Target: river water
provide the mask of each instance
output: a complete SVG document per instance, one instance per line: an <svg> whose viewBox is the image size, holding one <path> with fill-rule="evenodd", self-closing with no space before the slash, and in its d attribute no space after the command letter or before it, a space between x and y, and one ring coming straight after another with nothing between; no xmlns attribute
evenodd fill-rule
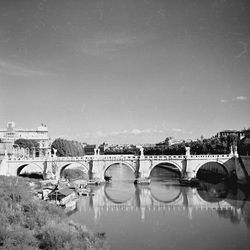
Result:
<svg viewBox="0 0 250 250"><path fill-rule="evenodd" d="M184 187L179 185L178 181L174 179L171 173L162 173L158 172L149 186L137 186L133 184L133 174L129 172L126 168L118 167L110 170L113 178L113 183L93 187L94 196L88 197L81 197L78 202L76 209L69 214L70 219L83 225L95 232L105 232L106 237L112 249L193 249L250 249L250 192L244 187L238 187L230 188L222 183L212 184L203 182L199 188Z"/></svg>

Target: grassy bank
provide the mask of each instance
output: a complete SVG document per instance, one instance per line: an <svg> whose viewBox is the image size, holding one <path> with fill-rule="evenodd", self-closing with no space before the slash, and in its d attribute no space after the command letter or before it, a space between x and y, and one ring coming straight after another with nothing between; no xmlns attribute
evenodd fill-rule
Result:
<svg viewBox="0 0 250 250"><path fill-rule="evenodd" d="M0 249L83 249L107 249L105 239L97 235L92 234L82 227L71 223L68 221L62 209L46 202L41 201L34 196L30 185L27 179L0 176Z"/></svg>

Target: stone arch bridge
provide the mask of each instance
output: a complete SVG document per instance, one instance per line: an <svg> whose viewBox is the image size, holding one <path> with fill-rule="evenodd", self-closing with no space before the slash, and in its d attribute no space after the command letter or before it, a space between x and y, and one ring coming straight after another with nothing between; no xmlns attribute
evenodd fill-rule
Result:
<svg viewBox="0 0 250 250"><path fill-rule="evenodd" d="M90 179L97 178L104 179L106 170L112 165L117 164L123 164L129 167L134 173L136 178L139 176L145 178L149 177L153 168L161 164L167 164L168 168L171 168L179 172L181 177L188 177L192 178L195 177L199 169L205 164L211 162L215 162L220 164L225 169L229 176L235 171L239 176L244 174L239 163L237 152L224 155L190 155L188 151L187 151L186 155L163 155L145 156L141 150L141 155L101 155L97 154L93 155L78 157L58 157L54 155L42 158L18 158L5 156L0 165L0 175L18 176L23 169L24 172L26 167L37 169L45 175L51 172L55 179L60 179L62 175L63 170L69 167L77 167L83 170L87 174Z"/></svg>

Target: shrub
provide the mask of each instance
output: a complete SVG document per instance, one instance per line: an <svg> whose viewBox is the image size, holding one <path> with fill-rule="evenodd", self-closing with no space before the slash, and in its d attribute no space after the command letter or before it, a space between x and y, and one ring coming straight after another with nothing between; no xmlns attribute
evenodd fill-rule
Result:
<svg viewBox="0 0 250 250"><path fill-rule="evenodd" d="M62 209L53 205L37 199L31 194L28 180L17 177L18 178L0 176L0 248L5 249L87 249L106 249L104 240L88 232L84 232L80 227L77 229L70 226Z"/></svg>

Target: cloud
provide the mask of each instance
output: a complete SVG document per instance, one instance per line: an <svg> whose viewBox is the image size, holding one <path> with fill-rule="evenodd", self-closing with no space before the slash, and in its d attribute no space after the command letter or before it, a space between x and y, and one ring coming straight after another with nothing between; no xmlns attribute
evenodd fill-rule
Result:
<svg viewBox="0 0 250 250"><path fill-rule="evenodd" d="M120 33L112 34L111 36L101 37L98 39L97 37L96 46L102 48L112 48L125 47L129 47L135 44L136 40L136 37L125 33L126 32L124 32Z"/></svg>
<svg viewBox="0 0 250 250"><path fill-rule="evenodd" d="M173 131L176 132L183 132L183 129L179 128L173 128Z"/></svg>
<svg viewBox="0 0 250 250"><path fill-rule="evenodd" d="M183 129L179 128L173 128L172 130L177 133L187 134L191 134L194 132L190 131L187 131Z"/></svg>
<svg viewBox="0 0 250 250"><path fill-rule="evenodd" d="M90 138L91 139L105 139L117 137L118 138L121 136L138 136L142 135L157 134L162 133L165 131L158 129L153 129L149 128L143 129L133 128L135 129L128 130L126 129L118 131L117 130L109 132L104 132L100 130L95 132L85 133L80 136L85 140Z"/></svg>
<svg viewBox="0 0 250 250"><path fill-rule="evenodd" d="M246 96L238 96L232 99L234 101L244 101L248 99Z"/></svg>
<svg viewBox="0 0 250 250"><path fill-rule="evenodd" d="M96 134L97 137L106 137L107 136L104 132L100 131L97 131Z"/></svg>
<svg viewBox="0 0 250 250"><path fill-rule="evenodd" d="M82 103L80 111L82 112L80 113L84 113L86 109L86 103Z"/></svg>
<svg viewBox="0 0 250 250"><path fill-rule="evenodd" d="M221 99L220 102L222 103L226 103L228 101L225 99Z"/></svg>
<svg viewBox="0 0 250 250"><path fill-rule="evenodd" d="M127 130L123 130L121 131L112 131L110 134L110 135L117 136L125 134L128 134L130 132Z"/></svg>
<svg viewBox="0 0 250 250"><path fill-rule="evenodd" d="M232 100L222 99L219 101L222 103L226 103L232 101L246 101L248 98L245 96L237 96L231 99Z"/></svg>
<svg viewBox="0 0 250 250"><path fill-rule="evenodd" d="M163 130L147 128L145 129L141 129L136 128L129 130L113 131L109 134L112 136L129 135L135 135L135 136L143 134L158 133L163 133Z"/></svg>
<svg viewBox="0 0 250 250"><path fill-rule="evenodd" d="M143 131L139 129L135 129L137 128L133 129L132 129L131 133L135 135L139 135L139 134L143 133Z"/></svg>
<svg viewBox="0 0 250 250"><path fill-rule="evenodd" d="M31 67L18 63L6 61L0 59L0 71L1 73L13 76L21 76L25 77L36 76L41 76L46 75L48 74L40 70L34 69L31 68Z"/></svg>
<svg viewBox="0 0 250 250"><path fill-rule="evenodd" d="M94 37L87 39L82 40L80 44L76 47L78 47L77 52L81 52L87 55L94 56L98 56L103 55L112 54L116 52L127 48L134 47L138 42L138 38L134 35L124 32L117 32L119 33L106 34L100 33L102 34L98 34Z"/></svg>

